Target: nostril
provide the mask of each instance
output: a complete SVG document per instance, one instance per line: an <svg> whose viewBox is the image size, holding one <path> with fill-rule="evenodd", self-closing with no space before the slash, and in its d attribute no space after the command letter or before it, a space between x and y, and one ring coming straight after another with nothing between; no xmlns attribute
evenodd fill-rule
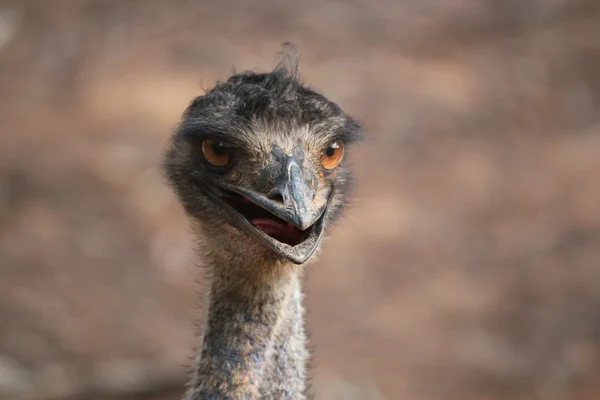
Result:
<svg viewBox="0 0 600 400"><path fill-rule="evenodd" d="M284 199L281 193L278 190L274 190L267 194L267 198L269 198L269 199L277 202L284 203Z"/></svg>

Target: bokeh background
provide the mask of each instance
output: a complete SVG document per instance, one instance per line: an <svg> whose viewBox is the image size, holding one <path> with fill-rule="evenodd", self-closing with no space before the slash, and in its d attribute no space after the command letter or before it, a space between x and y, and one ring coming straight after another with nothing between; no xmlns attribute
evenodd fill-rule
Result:
<svg viewBox="0 0 600 400"><path fill-rule="evenodd" d="M238 69L268 70L277 63L282 42L294 42L302 55L301 72L305 81L333 99L363 124L369 139L351 154L358 176L354 207L330 235L318 262L310 267L306 285L309 329L314 350L313 383L318 399L455 400L591 400L600 398L600 3L595 0L521 0L191 1L42 0L0 2L0 399L178 399L193 352L201 290L189 224L161 175L160 159L173 126L191 99Z"/></svg>

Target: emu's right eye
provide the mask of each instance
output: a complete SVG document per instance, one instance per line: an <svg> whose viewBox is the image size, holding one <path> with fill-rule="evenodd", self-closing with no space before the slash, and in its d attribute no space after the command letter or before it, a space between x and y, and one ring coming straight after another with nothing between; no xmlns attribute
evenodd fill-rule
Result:
<svg viewBox="0 0 600 400"><path fill-rule="evenodd" d="M219 138L213 136L202 139L202 153L206 160L209 164L215 167L225 167L231 162L232 156L231 152L231 148L226 142Z"/></svg>

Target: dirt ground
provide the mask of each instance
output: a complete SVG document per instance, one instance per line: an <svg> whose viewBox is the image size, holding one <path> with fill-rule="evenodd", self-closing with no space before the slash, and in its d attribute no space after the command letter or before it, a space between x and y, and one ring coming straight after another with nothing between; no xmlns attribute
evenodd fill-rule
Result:
<svg viewBox="0 0 600 400"><path fill-rule="evenodd" d="M202 284L188 222L160 173L160 158L171 131L189 101L236 70L273 68L283 42L294 41L302 55L301 72L305 81L337 102L363 124L368 140L351 154L358 178L353 207L331 234L318 261L309 268L306 285L309 329L314 350L313 382L317 399L460 400L591 400L600 398L600 3L594 0L470 0L272 1L132 0L0 1L0 399L177 399L193 352Z"/></svg>

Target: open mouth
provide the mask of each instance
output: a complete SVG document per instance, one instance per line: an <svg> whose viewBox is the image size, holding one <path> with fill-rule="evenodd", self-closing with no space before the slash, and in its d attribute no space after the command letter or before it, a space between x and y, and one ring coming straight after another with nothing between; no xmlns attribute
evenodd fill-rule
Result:
<svg viewBox="0 0 600 400"><path fill-rule="evenodd" d="M302 230L278 217L272 213L257 205L243 196L228 190L221 189L224 194L221 197L228 205L234 209L256 228L275 240L293 247L302 243L309 237L314 225L304 230Z"/></svg>
<svg viewBox="0 0 600 400"><path fill-rule="evenodd" d="M317 211L309 211L309 214L300 214L279 202L268 199L264 196L243 188L230 185L213 186L206 193L230 212L233 218L232 223L242 230L279 255L296 264L304 264L317 249L321 241L324 227L324 219L327 208L327 203ZM307 227L302 229L297 226Z"/></svg>

